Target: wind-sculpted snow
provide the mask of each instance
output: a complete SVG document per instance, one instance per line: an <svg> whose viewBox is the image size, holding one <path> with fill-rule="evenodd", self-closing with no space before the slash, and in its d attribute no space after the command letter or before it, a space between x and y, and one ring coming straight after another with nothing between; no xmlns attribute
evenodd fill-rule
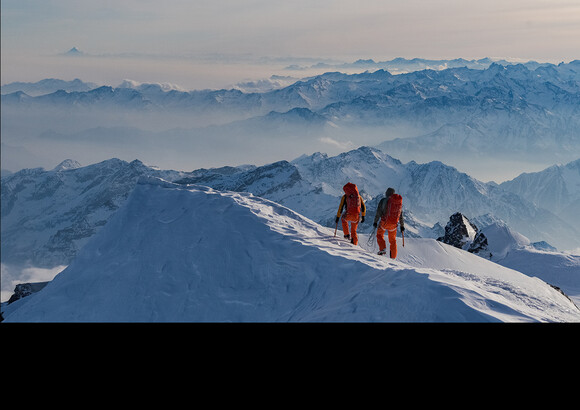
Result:
<svg viewBox="0 0 580 410"><path fill-rule="evenodd" d="M247 193L220 191L196 185L177 185L159 179L141 178L127 202L82 250L72 264L39 292L10 304L4 312L6 322L299 322L487 322L580 321L580 311L570 300L546 283L432 240L408 240L396 262L332 236L334 230L323 227L283 206Z"/></svg>

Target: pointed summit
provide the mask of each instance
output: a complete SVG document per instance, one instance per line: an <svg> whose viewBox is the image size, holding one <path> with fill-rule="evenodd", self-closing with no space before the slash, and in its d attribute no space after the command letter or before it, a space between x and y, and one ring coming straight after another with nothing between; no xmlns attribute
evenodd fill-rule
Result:
<svg viewBox="0 0 580 410"><path fill-rule="evenodd" d="M69 50L69 51L65 53L65 55L70 56L80 56L84 54L84 53L75 47L74 47Z"/></svg>
<svg viewBox="0 0 580 410"><path fill-rule="evenodd" d="M81 168L82 166L78 161L70 159L67 159L63 161L52 170L55 171L64 171L74 169Z"/></svg>

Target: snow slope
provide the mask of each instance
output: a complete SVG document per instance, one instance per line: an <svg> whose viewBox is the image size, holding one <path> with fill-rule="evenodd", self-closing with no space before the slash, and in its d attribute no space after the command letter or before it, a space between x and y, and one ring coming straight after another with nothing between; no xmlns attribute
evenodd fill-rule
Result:
<svg viewBox="0 0 580 410"><path fill-rule="evenodd" d="M456 269L461 271L478 269L477 260L470 258L475 254L481 258L490 260L500 265L517 271L531 277L536 277L551 285L560 289L578 306L580 306L580 255L576 255L544 249L537 249L543 245L537 243L533 243L526 237L510 229L505 223L496 222L484 227L480 232L486 239L485 245L473 253L450 250L448 246L441 242L414 238L406 241L412 245L399 251L398 259L416 267L428 266L432 268L443 269ZM366 249L375 250L376 245L363 241L363 245ZM442 252L448 253L450 257L441 260L438 256ZM418 241L420 246L414 246Z"/></svg>
<svg viewBox="0 0 580 410"><path fill-rule="evenodd" d="M482 233L486 236L488 244L487 251L492 252L491 260L501 265L518 271L530 276L537 277L552 285L559 287L580 307L580 255L559 252L547 249L538 249L539 244L532 244L528 238L512 230L504 224L494 223L482 229Z"/></svg>
<svg viewBox="0 0 580 410"><path fill-rule="evenodd" d="M392 261L333 236L333 229L323 227L285 207L250 194L215 190L197 185L181 186L158 179L143 177L126 203L81 251L73 262L40 292L10 304L4 313L5 322L67 322L71 321L138 322L226 321L231 322L325 321L356 322L466 322L579 322L580 310L562 294L538 278L532 278L452 247L427 239L407 240L399 260Z"/></svg>

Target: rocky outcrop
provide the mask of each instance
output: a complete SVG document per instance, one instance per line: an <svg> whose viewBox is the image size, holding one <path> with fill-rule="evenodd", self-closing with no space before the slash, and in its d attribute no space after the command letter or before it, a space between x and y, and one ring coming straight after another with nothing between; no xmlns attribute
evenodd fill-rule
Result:
<svg viewBox="0 0 580 410"><path fill-rule="evenodd" d="M35 283L27 283L17 284L15 288L14 293L8 301L8 305L18 300L30 295L43 289L49 282L37 282Z"/></svg>
<svg viewBox="0 0 580 410"><path fill-rule="evenodd" d="M450 219L445 228L445 234L441 237L437 238L437 240L461 249L467 250L474 240L478 232L478 228L472 223L464 215L457 211L455 214L451 215Z"/></svg>
<svg viewBox="0 0 580 410"><path fill-rule="evenodd" d="M451 216L445 228L445 234L436 240L467 251L473 253L487 256L488 242L487 238L469 219L459 212L457 212Z"/></svg>

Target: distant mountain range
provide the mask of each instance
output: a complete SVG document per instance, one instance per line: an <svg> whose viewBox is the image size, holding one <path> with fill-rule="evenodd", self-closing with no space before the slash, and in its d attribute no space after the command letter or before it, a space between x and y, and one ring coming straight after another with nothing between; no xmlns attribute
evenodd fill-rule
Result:
<svg viewBox="0 0 580 410"><path fill-rule="evenodd" d="M15 82L3 85L1 87L2 94L23 93L29 96L37 96L54 93L60 90L68 92L86 92L99 87L97 83L85 82L79 79L75 79L71 81L50 78L35 82Z"/></svg>
<svg viewBox="0 0 580 410"><path fill-rule="evenodd" d="M423 161L438 160L453 164L459 157L484 162L488 157L548 164L568 162L580 157L580 60L555 65L534 63L501 65L490 60L478 60L472 64L464 60L433 62L406 60L403 62L438 67L394 75L383 69L356 74L331 72L298 81L288 86L263 92L243 92L237 89L181 91L169 85L123 82L119 87L103 86L94 88L77 80L69 83L53 80L30 84L14 83L2 86L3 126L3 143L11 146L23 143L22 134L29 140L35 131L43 144L92 143L94 149L101 139L113 140L117 147L155 150L183 164L185 154L194 162L211 156L222 159L222 163L233 163L232 150L243 163L250 163L248 150L262 150L266 163L287 154L296 157L305 152L339 152L360 146L375 146L395 157ZM147 159L139 150L135 158Z"/></svg>
<svg viewBox="0 0 580 410"><path fill-rule="evenodd" d="M365 69L374 71L381 69L389 71L394 74L406 73L416 71L427 70L441 70L451 68L460 68L464 67L472 69L485 69L494 63L506 66L511 65L521 64L532 70L544 66L551 65L548 63L540 63L533 61L524 62L501 59L495 59L487 58L467 60L462 58L441 60L417 58L409 59L399 57L388 61L375 61L372 59L360 59L351 63L332 63L322 62L307 66L302 66L294 65L287 67L288 69L301 70L309 68L319 68L339 70Z"/></svg>

